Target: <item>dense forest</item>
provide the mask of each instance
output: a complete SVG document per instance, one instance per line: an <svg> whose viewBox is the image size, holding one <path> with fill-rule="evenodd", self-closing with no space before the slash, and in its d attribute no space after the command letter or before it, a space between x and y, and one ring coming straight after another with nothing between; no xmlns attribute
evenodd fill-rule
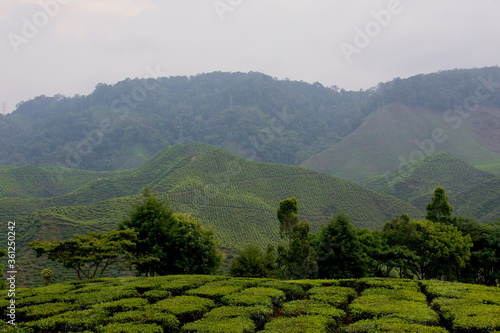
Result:
<svg viewBox="0 0 500 333"><path fill-rule="evenodd" d="M500 70L496 67L490 68L446 71L403 79L398 78L371 89L354 92L334 87L325 87L318 83L311 84L286 80L278 80L260 73L224 73L218 72L187 77L175 77L152 79L127 79L114 85L98 84L91 95L68 97L59 95L52 97L42 96L20 103L12 114L0 116L0 165L18 166L28 164L39 166L58 166L95 170L115 170L140 166L149 157L163 148L178 143L202 142L218 146L252 159L285 164L298 165L312 155L337 143L358 128L368 115L386 105L397 103L439 110L453 109L456 105L463 104L465 96L474 96L480 87L480 93L496 90L500 79ZM492 94L480 104L500 107L499 94Z"/></svg>

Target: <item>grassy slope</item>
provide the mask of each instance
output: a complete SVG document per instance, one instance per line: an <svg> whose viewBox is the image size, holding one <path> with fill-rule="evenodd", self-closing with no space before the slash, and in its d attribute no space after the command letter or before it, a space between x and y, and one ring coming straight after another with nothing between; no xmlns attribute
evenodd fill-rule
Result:
<svg viewBox="0 0 500 333"><path fill-rule="evenodd" d="M192 144L171 146L152 157L144 166L132 173L92 180L76 190L59 197L35 199L6 198L0 200L0 210L3 220L18 218L19 242L22 250L33 238L49 240L69 238L74 234L95 230L104 231L114 229L117 223L127 216L132 204L138 200L144 186L149 185L160 198L169 200L173 209L192 214L206 225L213 227L223 247L235 248L248 241L262 245L278 242L278 226L275 215L279 201L294 196L299 200L299 215L310 222L314 231L341 210L345 211L358 227L377 228L393 216L406 212L414 216L420 214L414 207L390 196L379 194L347 180L340 179L299 167L249 161L215 147L204 144ZM26 270L26 279L34 279L31 270ZM30 266L35 263L31 257Z"/></svg>
<svg viewBox="0 0 500 333"><path fill-rule="evenodd" d="M491 150L492 144L495 134L490 130L490 137L480 130L488 117L498 117L499 110L490 108L483 108L468 119L464 119L458 128L454 130L451 126L456 123L445 123L443 119L443 112L438 112L426 109L395 104L391 104L371 114L360 127L339 143L313 156L301 164L302 166L339 177L355 180L361 180L370 176L381 175L396 169L401 166L401 158L406 161L441 151L446 151L475 166L491 171L497 171L500 164L500 155ZM428 142L432 137L432 131L437 128L441 128L448 135L444 143L435 143L434 150L429 144L422 149L416 143L416 139L420 142Z"/></svg>
<svg viewBox="0 0 500 333"><path fill-rule="evenodd" d="M414 164L410 167L398 170L386 176L373 177L362 182L362 184L381 193L393 195L410 203L421 210L425 210L425 204L431 201L434 189L438 186L444 187L451 205L459 208L453 213L476 217L482 221L491 221L498 209L495 205L495 198L497 203L500 195L500 187L495 186L499 179L495 175L473 167L459 158L447 153L436 153Z"/></svg>

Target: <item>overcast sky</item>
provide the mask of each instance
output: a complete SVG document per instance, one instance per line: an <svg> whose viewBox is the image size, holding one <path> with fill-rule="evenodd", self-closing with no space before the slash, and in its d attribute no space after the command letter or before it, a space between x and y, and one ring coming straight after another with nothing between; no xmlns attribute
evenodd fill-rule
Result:
<svg viewBox="0 0 500 333"><path fill-rule="evenodd" d="M0 0L0 110L12 111L17 103L43 94L50 96L60 93L68 96L91 93L97 83L115 83L126 78L189 75L217 71L257 71L279 78L321 83L326 86L336 85L347 90L366 89L395 78L447 69L492 66L500 63L500 1L494 0L300 0L21 0Z"/></svg>

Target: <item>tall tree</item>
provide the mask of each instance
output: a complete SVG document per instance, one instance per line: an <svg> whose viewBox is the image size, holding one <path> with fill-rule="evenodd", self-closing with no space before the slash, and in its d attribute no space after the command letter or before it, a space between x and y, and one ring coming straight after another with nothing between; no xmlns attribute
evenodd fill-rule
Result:
<svg viewBox="0 0 500 333"><path fill-rule="evenodd" d="M130 261L135 267L139 275L151 276L168 274L172 269L172 267L179 258L175 256L175 242L180 233L178 221L175 217L174 213L169 207L168 202L158 200L151 192L149 188L145 188L143 195L143 200L135 205L130 212L130 218L125 220L118 225L118 229L131 229L137 232L137 239L135 249L131 250L132 258Z"/></svg>
<svg viewBox="0 0 500 333"><path fill-rule="evenodd" d="M317 255L318 271L319 278L359 278L365 276L367 272L366 259L362 246L358 238L355 228L345 213L341 212L328 222L327 226L322 226L320 231L317 235L316 251Z"/></svg>
<svg viewBox="0 0 500 333"><path fill-rule="evenodd" d="M135 205L130 214L130 218L122 222L117 228L122 229L132 229L138 234L135 248L131 252L129 264L135 267L139 275L149 276L175 274L213 274L220 267L222 260L222 255L218 248L218 244L212 231L205 228L191 216L174 212L168 208L168 202L159 200L146 188L143 195L143 200Z"/></svg>
<svg viewBox="0 0 500 333"><path fill-rule="evenodd" d="M470 257L470 251L472 244L470 235L463 235L455 226L434 222L427 220L411 220L406 216L400 219L394 219L384 225L384 230L388 235L390 245L404 250L404 255L411 259L408 263L407 269L410 276L413 275L420 279L426 279L441 278L454 279L459 269L463 268Z"/></svg>
<svg viewBox="0 0 500 333"><path fill-rule="evenodd" d="M279 244L278 249L278 257L277 262L282 271L281 273L283 278L290 279L305 279L314 277L318 267L315 258L315 253L310 243L309 230L310 232L310 225L305 221L299 221L293 228L290 240L290 248L286 249L282 244Z"/></svg>
<svg viewBox="0 0 500 333"><path fill-rule="evenodd" d="M443 187L439 186L435 188L433 198L432 196L431 202L426 205L427 214L425 218L430 221L448 224L452 223L452 215L453 207L449 204L447 196Z"/></svg>
<svg viewBox="0 0 500 333"><path fill-rule="evenodd" d="M298 211L298 203L296 198L292 197L281 201L277 210L277 217L280 223L280 234L281 238L286 240L290 249L291 236L293 231L294 226L300 221L297 215Z"/></svg>

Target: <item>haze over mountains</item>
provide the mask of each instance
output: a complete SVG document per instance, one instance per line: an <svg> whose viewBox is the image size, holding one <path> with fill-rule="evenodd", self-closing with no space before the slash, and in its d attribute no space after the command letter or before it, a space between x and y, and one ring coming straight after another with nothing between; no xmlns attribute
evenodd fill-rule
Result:
<svg viewBox="0 0 500 333"><path fill-rule="evenodd" d="M393 80L366 91L353 92L333 87L277 79L258 73L213 73L187 77L124 80L114 85L99 84L89 96L41 96L20 104L13 113L0 117L0 186L0 215L3 220L17 220L19 227L20 258L35 268L41 265L26 248L28 241L66 239L77 233L112 230L126 215L147 185L162 199L167 199L175 210L192 214L204 224L212 227L222 247L231 251L247 241L262 245L279 242L275 213L279 200L295 196L299 202L299 216L310 223L314 231L340 211L346 212L356 226L377 229L393 216L406 213L415 218L421 218L436 186L445 187L455 214L471 216L482 222L494 221L500 214L500 69L492 68L456 70ZM23 278L30 282L30 269Z"/></svg>

